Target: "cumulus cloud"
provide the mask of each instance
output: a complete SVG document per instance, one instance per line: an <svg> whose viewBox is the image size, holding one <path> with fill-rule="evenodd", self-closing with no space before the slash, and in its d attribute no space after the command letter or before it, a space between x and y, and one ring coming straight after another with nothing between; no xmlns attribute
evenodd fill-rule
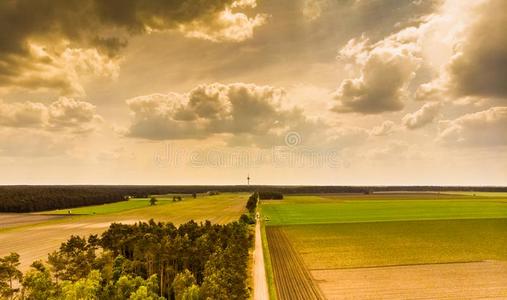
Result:
<svg viewBox="0 0 507 300"><path fill-rule="evenodd" d="M451 145L474 146L507 146L507 137L506 133L507 125L507 107L493 107L488 110L467 114L454 120L440 122L440 130L437 140L444 144Z"/></svg>
<svg viewBox="0 0 507 300"><path fill-rule="evenodd" d="M215 137L230 146L256 146L261 147L286 146L288 135L298 136L297 146L328 147L338 147L343 148L356 145L368 138L368 130L355 127L333 127L322 118L308 117L305 111L295 106L287 106L288 99L285 90L276 87L242 83L223 84L217 83L200 85L185 94L175 93L146 95L127 100L127 104L131 112L132 120L124 134L130 137L154 140L206 139Z"/></svg>
<svg viewBox="0 0 507 300"><path fill-rule="evenodd" d="M44 104L40 103L28 102L8 104L9 103L0 102L0 126L15 127L38 127L42 125L45 121L47 112L47 108Z"/></svg>
<svg viewBox="0 0 507 300"><path fill-rule="evenodd" d="M167 1L160 0L150 1L135 0L131 1L67 0L45 1L15 0L17 1L0 1L0 88L20 87L32 89L43 88L55 89L66 95L82 94L83 90L76 77L83 72L87 74L115 76L118 68L116 59L119 51L125 46L129 36L157 31L181 30L193 36L220 41L224 40L241 41L251 37L254 28L261 25L265 20L264 14L250 17L243 13L235 11L255 6L255 0ZM187 24L190 31L185 30Z"/></svg>
<svg viewBox="0 0 507 300"><path fill-rule="evenodd" d="M476 23L472 25L465 41L456 47L456 52L448 67L451 83L451 87L458 96L478 96L507 97L507 36L504 31L507 26L507 2L503 1L493 0L486 3L481 9L482 13L480 18Z"/></svg>
<svg viewBox="0 0 507 300"><path fill-rule="evenodd" d="M222 133L237 134L247 133L259 136L282 130L294 121L295 112L281 109L281 102L285 96L285 90L274 87L240 83L228 84L213 83L200 85L186 94L159 94L137 97L126 101L133 115L133 122L127 135L151 139L172 139L203 138Z"/></svg>
<svg viewBox="0 0 507 300"><path fill-rule="evenodd" d="M413 83L415 73L422 67L429 73L421 77L438 74L435 78L423 84L415 81L415 99L426 101L439 101L446 100L461 101L465 98L475 103L486 98L507 99L507 88L505 84L507 80L507 39L501 28L507 26L506 1L484 0L461 1L457 0L444 0L433 13L419 18L416 25L407 27L373 44L364 36L350 40L340 51L338 56L343 62L359 67L359 75L354 78L345 79L340 85L335 96L337 103L333 111L342 112L354 112L369 114L401 110L404 106L404 99L407 95L407 87Z"/></svg>
<svg viewBox="0 0 507 300"><path fill-rule="evenodd" d="M179 29L189 37L199 38L216 42L232 41L239 42L252 38L256 27L260 26L266 23L268 15L264 14L256 14L255 16L251 17L241 12L235 12L232 8L256 7L256 0L240 0L232 3L231 8L226 7L224 11L221 12L216 16L211 19L197 20L187 24L180 25Z"/></svg>
<svg viewBox="0 0 507 300"><path fill-rule="evenodd" d="M502 99L507 99L507 87L505 83L507 79L507 37L501 29L507 27L507 2L494 0L484 1L455 1L447 0L443 6L442 12L428 19L425 25L427 33L440 31L451 33L439 38L446 43L450 50L449 57L446 62L442 64L440 76L429 82L420 86L417 92L417 98L423 100L432 100L445 99L454 100L466 97L482 97ZM431 40L428 40L428 48L432 46ZM445 22L445 20L453 20L453 23ZM460 7L462 12L455 10Z"/></svg>
<svg viewBox="0 0 507 300"><path fill-rule="evenodd" d="M438 115L440 111L441 104L437 102L431 102L433 103L428 103L424 105L418 110L415 112L406 114L403 118L402 122L405 127L409 129L417 129L422 127L434 121L434 120Z"/></svg>
<svg viewBox="0 0 507 300"><path fill-rule="evenodd" d="M47 48L40 45L30 44L27 56L15 56L3 62L0 54L0 65L3 63L7 69L0 69L0 89L12 87L32 89L57 90L62 94L77 96L84 95L85 93L81 83L82 79L89 75L113 79L117 79L119 72L119 60L109 57L101 53L96 49L73 49L67 48L61 51Z"/></svg>
<svg viewBox="0 0 507 300"><path fill-rule="evenodd" d="M339 51L339 58L347 62L352 62L360 67L359 77L343 80L335 94L336 106L332 109L337 112L353 112L365 114L375 114L385 112L402 110L404 106L404 100L406 87L415 74L420 65L419 49L417 43L417 37L413 32L414 28L407 28L376 43L372 44L364 37L351 40Z"/></svg>
<svg viewBox="0 0 507 300"><path fill-rule="evenodd" d="M102 122L102 118L96 113L96 107L91 103L63 97L49 105L48 110L48 128L55 130L63 130L68 129L74 132L87 132L92 130L95 128L96 124Z"/></svg>
<svg viewBox="0 0 507 300"><path fill-rule="evenodd" d="M90 103L69 98L62 97L48 106L42 103L26 101L28 102L10 103L0 102L0 126L6 127L29 128L41 129L51 131L66 131L74 133L82 133L94 130L99 123L102 122L102 118L96 113L96 107Z"/></svg>

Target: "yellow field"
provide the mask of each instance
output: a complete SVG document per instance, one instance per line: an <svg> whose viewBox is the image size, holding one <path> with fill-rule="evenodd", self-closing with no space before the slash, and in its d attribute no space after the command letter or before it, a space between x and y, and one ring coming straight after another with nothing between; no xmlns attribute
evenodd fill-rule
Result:
<svg viewBox="0 0 507 300"><path fill-rule="evenodd" d="M66 240L72 235L85 235L102 233L112 222L131 223L151 220L172 222L179 225L190 220L201 221L209 220L214 223L226 223L237 220L246 210L245 205L248 194L224 194L213 196L202 196L195 199L189 198L179 202L173 202L159 197L160 205L150 206L147 200L145 206L132 209L121 202L116 205L127 208L123 210L114 209L110 213L83 215L77 215L30 224L21 223L17 226L11 224L8 228L0 229L0 257L12 252L18 252L21 256L21 269L25 271L34 259L45 259L48 253L58 248L62 242ZM142 200L129 200L133 202Z"/></svg>

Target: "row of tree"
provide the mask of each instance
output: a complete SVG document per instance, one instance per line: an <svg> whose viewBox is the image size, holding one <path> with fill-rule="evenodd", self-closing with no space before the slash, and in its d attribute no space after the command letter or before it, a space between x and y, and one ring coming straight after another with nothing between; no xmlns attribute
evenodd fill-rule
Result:
<svg viewBox="0 0 507 300"><path fill-rule="evenodd" d="M86 239L74 235L57 250L49 255L47 264L37 261L33 263L30 270L24 276L17 270L19 255L13 254L0 260L0 291L3 297L16 297L20 299L166 299L246 299L250 296L247 282L248 249L252 244L252 234L248 224L240 221L224 225L212 224L208 221L199 224L191 221L177 227L170 223L158 223L152 221L133 225L113 224L100 236L92 235ZM21 284L20 289L15 289L12 283L18 280Z"/></svg>
<svg viewBox="0 0 507 300"><path fill-rule="evenodd" d="M258 201L259 197L259 194L256 192L249 197L249 198L247 202L246 207L248 210L250 214L252 214L254 213L257 206Z"/></svg>
<svg viewBox="0 0 507 300"><path fill-rule="evenodd" d="M273 191L262 191L258 193L259 197L259 199L264 200L271 200L269 199L277 200L281 200L283 199L283 195L281 192Z"/></svg>

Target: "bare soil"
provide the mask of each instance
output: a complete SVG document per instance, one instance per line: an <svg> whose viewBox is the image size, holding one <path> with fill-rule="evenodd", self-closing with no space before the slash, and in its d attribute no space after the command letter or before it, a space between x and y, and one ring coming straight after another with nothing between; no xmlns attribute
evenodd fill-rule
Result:
<svg viewBox="0 0 507 300"><path fill-rule="evenodd" d="M65 216L43 215L30 214L18 213L0 213L0 229L17 226L24 225L33 224L42 222L55 219L63 218Z"/></svg>
<svg viewBox="0 0 507 300"><path fill-rule="evenodd" d="M385 267L342 269L312 270L312 274L327 299L469 299L507 299L507 262L501 261L484 261L482 262L435 264Z"/></svg>

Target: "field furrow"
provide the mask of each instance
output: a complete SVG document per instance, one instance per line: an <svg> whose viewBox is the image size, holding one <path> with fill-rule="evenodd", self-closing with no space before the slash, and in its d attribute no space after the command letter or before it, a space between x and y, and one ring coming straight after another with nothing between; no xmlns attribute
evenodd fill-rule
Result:
<svg viewBox="0 0 507 300"><path fill-rule="evenodd" d="M279 299L299 299L303 300L322 299L321 292L314 283L310 273L306 268L302 259L295 250L282 228L278 227L267 227L266 230L267 239L272 262L277 294Z"/></svg>

